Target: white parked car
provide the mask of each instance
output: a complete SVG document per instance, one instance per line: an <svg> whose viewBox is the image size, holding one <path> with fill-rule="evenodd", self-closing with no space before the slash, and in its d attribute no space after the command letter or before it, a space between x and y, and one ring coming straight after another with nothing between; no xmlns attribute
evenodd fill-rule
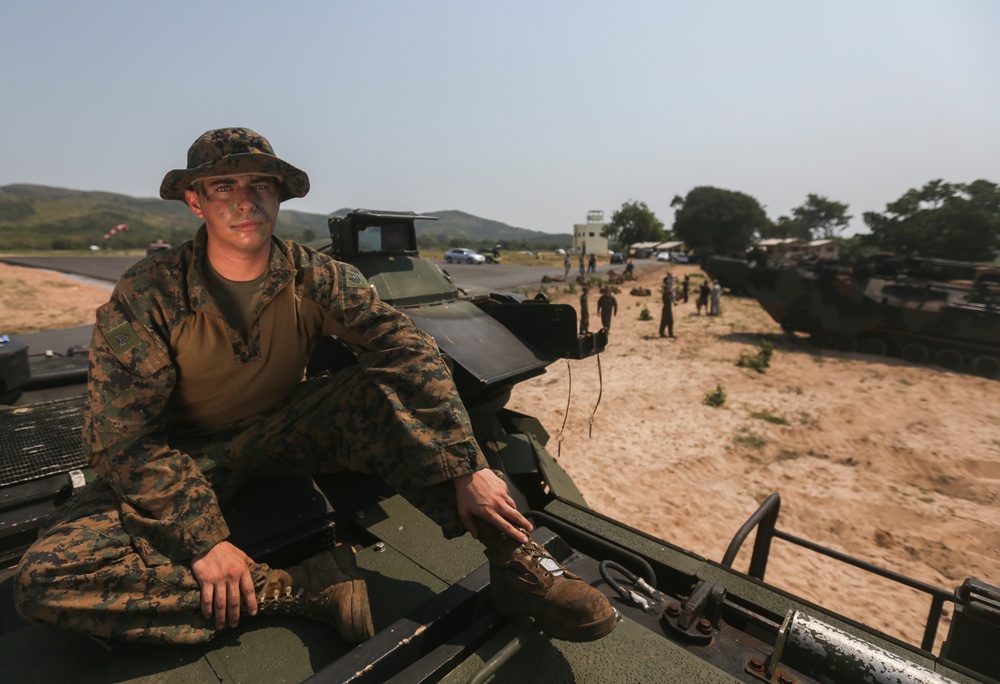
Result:
<svg viewBox="0 0 1000 684"><path fill-rule="evenodd" d="M456 263L483 264L486 260L484 256L470 249L462 248L456 248L445 252L444 256L446 263Z"/></svg>
<svg viewBox="0 0 1000 684"><path fill-rule="evenodd" d="M667 262L671 261L671 253L664 251L662 252L658 252L655 256L657 261L663 262Z"/></svg>
<svg viewBox="0 0 1000 684"><path fill-rule="evenodd" d="M677 263L689 263L689 256L681 252L674 252L670 254L671 260Z"/></svg>

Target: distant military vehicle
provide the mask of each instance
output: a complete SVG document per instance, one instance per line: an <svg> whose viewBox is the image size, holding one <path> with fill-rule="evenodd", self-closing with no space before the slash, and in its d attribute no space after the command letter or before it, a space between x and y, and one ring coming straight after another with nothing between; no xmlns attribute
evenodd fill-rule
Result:
<svg viewBox="0 0 1000 684"><path fill-rule="evenodd" d="M735 259L713 258L703 268L724 286L753 296L784 330L808 333L818 345L878 355L892 354L914 363L932 363L953 370L968 370L987 377L1000 376L1000 269L987 265L945 260L877 255L852 264L821 262L778 266Z"/></svg>
<svg viewBox="0 0 1000 684"><path fill-rule="evenodd" d="M809 683L824 682L971 682L1000 678L1000 589L970 579L957 590L936 588L795 537L777 528L780 499L772 494L738 532L720 562L711 561L594 512L546 446L550 436L535 418L505 408L513 387L561 359L582 359L605 349L606 334L578 335L574 308L506 292L461 287L416 249L414 222L433 218L410 213L358 211L330 220L331 239L318 247L357 266L382 297L404 311L436 340L447 359L490 465L503 472L516 501L536 526L535 538L571 570L608 595L623 619L611 636L585 645L547 638L529 619L508 620L493 610L488 599L489 574L479 545L467 537L446 541L429 520L371 475L278 479L248 487L225 511L235 542L257 560L278 564L294 563L336 542L354 545L369 585L376 636L357 647L345 645L330 626L296 619L247 619L203 645L164 647L100 642L53 628L26 625L10 612L10 575L46 514L92 476L81 457L82 376L71 368L86 356L67 355L37 378L33 370L54 359L30 359L23 346L11 349L6 409L0 409L0 569L0 679L5 683L63 681L110 682L444 682L684 682ZM858 566L922 593L930 604L920 645L906 643L764 583L773 538ZM356 362L352 349L330 337L316 351L309 372L316 373ZM732 568L743 543L755 533L748 574ZM944 608L952 610L945 645L933 653Z"/></svg>

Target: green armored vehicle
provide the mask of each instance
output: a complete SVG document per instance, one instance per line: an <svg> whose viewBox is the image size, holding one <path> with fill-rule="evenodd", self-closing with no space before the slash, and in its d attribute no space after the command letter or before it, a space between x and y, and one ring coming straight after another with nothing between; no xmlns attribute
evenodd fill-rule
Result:
<svg viewBox="0 0 1000 684"><path fill-rule="evenodd" d="M968 370L987 377L1000 377L1000 269L976 263L879 255L849 265L818 261L801 265L774 266L735 259L711 258L704 269L726 287L752 295L784 330L808 333L818 345L878 355L895 355L914 363L930 363L954 370Z"/></svg>
<svg viewBox="0 0 1000 684"><path fill-rule="evenodd" d="M11 611L10 575L47 513L93 476L80 458L81 378L69 368L37 377L22 347L11 348L2 371L9 407L0 409L0 581L0 680L7 682L389 682L683 682L808 683L825 682L989 682L1000 677L995 647L1000 641L1000 589L971 579L956 590L933 587L790 535L777 527L780 499L773 494L736 534L723 559L710 560L595 513L546 447L550 437L536 419L505 408L512 388L560 359L580 359L603 351L607 334L578 335L575 309L512 293L463 287L416 250L415 222L433 218L410 213L358 211L330 221L331 238L321 249L358 267L383 298L404 311L437 342L447 359L490 466L502 471L519 506L537 527L533 536L571 571L605 593L623 618L614 632L597 642L578 644L551 639L527 619L508 620L494 611L487 597L489 574L480 546L467 536L446 542L435 525L371 475L280 479L247 487L225 511L235 541L256 559L280 565L297 562L334 543L353 545L368 582L376 636L357 647L343 644L334 628L310 621L277 618L246 620L204 645L160 647L101 642L61 630L25 624ZM924 594L930 608L921 644L908 644L764 583L772 539L779 539L883 576ZM332 337L323 342L309 365L313 373L354 363L353 350ZM750 535L754 536L748 574L731 568ZM943 648L935 650L936 637L946 606L953 612ZM83 355L64 356L66 366Z"/></svg>

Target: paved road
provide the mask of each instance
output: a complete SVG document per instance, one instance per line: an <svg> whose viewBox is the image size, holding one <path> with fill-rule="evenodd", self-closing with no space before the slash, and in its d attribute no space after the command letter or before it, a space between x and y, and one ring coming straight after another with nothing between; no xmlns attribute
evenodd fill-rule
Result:
<svg viewBox="0 0 1000 684"><path fill-rule="evenodd" d="M10 257L0 257L0 262L23 266L46 269L115 283L123 271L142 257L136 256L68 256Z"/></svg>
<svg viewBox="0 0 1000 684"><path fill-rule="evenodd" d="M506 290L523 287L540 286L543 275L556 276L563 276L564 267L525 266L508 264L490 265L448 264L442 261L434 261L450 275L456 284L466 287L479 287ZM601 275L612 269L609 264L597 265L597 274ZM578 268L570 270L570 277L574 279L579 272ZM615 268L620 272L623 268L617 265Z"/></svg>
<svg viewBox="0 0 1000 684"><path fill-rule="evenodd" d="M564 268L557 267L528 266L505 264L448 264L443 261L435 260L439 265L450 274L456 284L465 287L479 287L503 290L541 285L542 275L562 275ZM123 271L142 257L136 256L56 256L0 257L0 262L51 270L115 283ZM599 275L611 269L610 265L602 264L596 268ZM578 275L578 269L571 269L570 276Z"/></svg>
<svg viewBox="0 0 1000 684"><path fill-rule="evenodd" d="M502 290L541 285L542 275L554 276L563 274L563 268L504 264L492 265L447 264L443 261L435 261L448 272L456 283L464 287L478 287ZM138 260L140 256L100 256L0 257L0 262L61 272L108 283L115 283L122 272ZM89 345L92 324L72 328L36 333L18 337L28 345L32 354L49 348L61 354L73 347ZM608 264L597 266L598 273L603 273L610 269ZM576 276L578 269L572 269L569 275Z"/></svg>

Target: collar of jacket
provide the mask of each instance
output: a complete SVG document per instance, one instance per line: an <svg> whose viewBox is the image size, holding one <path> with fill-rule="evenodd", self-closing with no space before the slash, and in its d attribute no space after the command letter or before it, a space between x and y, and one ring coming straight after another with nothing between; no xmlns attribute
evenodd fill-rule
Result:
<svg viewBox="0 0 1000 684"><path fill-rule="evenodd" d="M203 223L193 240L192 249L192 265L187 274L187 282L191 305L193 309L219 311L207 288L205 270L207 259L207 229ZM272 300L276 294L293 280L295 271L292 265L291 252L288 244L273 236L268 278L261 293L258 310Z"/></svg>

